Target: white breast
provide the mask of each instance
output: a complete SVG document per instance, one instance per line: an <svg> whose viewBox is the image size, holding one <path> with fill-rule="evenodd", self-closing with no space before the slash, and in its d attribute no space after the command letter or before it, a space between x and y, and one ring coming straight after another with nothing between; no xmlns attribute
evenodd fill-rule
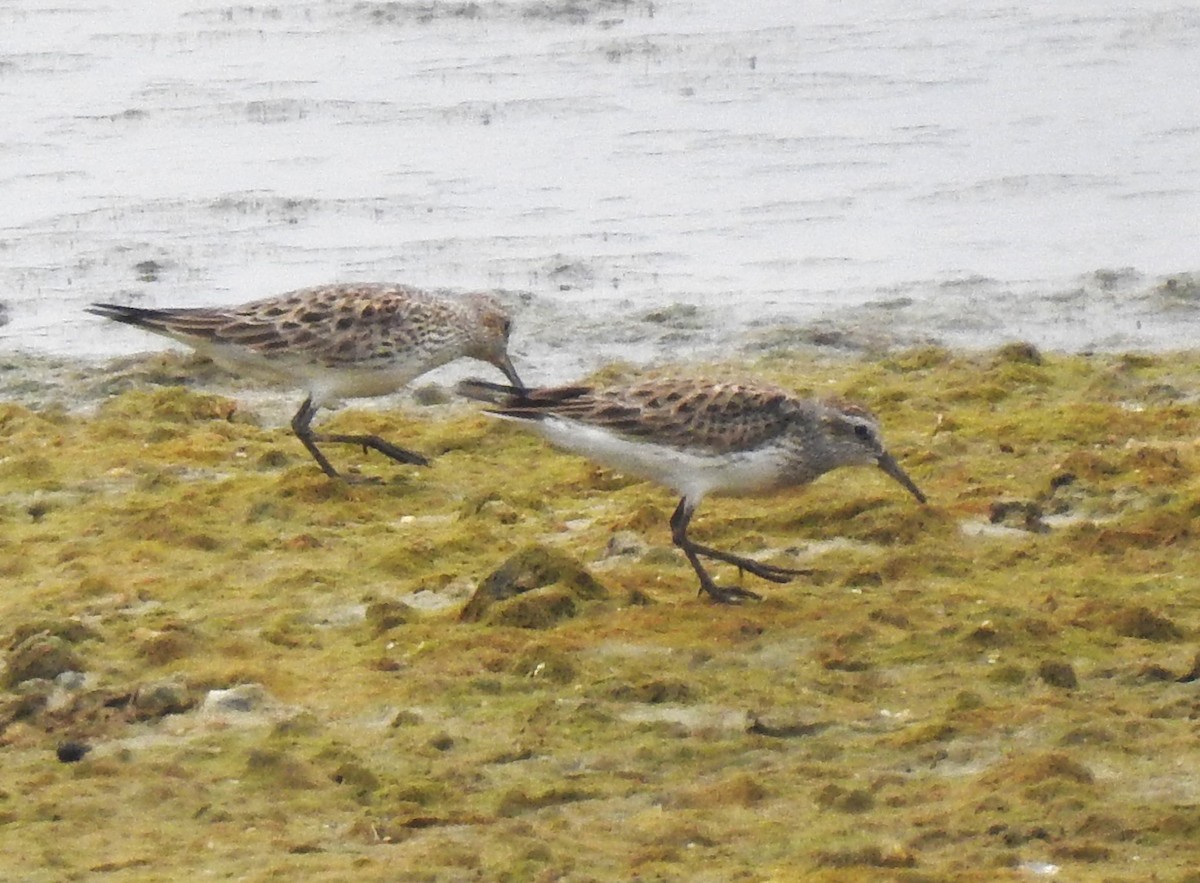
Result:
<svg viewBox="0 0 1200 883"><path fill-rule="evenodd" d="M317 406L330 406L343 399L378 396L395 392L418 376L448 361L440 352L422 360L418 354L401 353L395 360L366 366L351 365L331 367L312 360L307 353L277 354L267 357L243 347L202 341L192 345L195 349L234 373L308 391Z"/></svg>
<svg viewBox="0 0 1200 883"><path fill-rule="evenodd" d="M648 441L626 439L607 430L552 416L535 423L536 428L553 444L579 454L608 467L667 486L696 501L708 494L739 495L761 494L779 487L783 481L783 458L779 449L767 448L729 454L715 454L682 450Z"/></svg>

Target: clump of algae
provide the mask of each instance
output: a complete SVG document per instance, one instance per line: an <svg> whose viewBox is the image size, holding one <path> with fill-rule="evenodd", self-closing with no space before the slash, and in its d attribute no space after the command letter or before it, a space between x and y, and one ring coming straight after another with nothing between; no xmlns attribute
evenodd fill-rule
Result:
<svg viewBox="0 0 1200 883"><path fill-rule="evenodd" d="M338 465L381 481L347 486L326 480L290 433L230 398L166 385L95 381L110 397L92 411L0 403L0 653L10 674L0 695L0 876L24 879L171 879L205 875L323 880L568 879L1022 879L1052 865L1072 879L1185 879L1200 862L1196 671L1199 358L1190 354L1066 357L1017 345L973 355L929 347L862 361L773 357L743 370L790 387L856 397L880 413L890 447L932 500L921 508L881 473L843 470L800 492L764 500L707 500L693 524L698 540L813 571L787 586L753 585L765 601L726 609L697 598L694 574L669 545L670 493L602 471L460 404L337 413L323 423L332 431L372 432L437 457L432 468L401 467L352 449L334 449ZM550 593L594 581L606 598L573 595L572 616L459 619L473 592L523 553L554 564ZM262 703L214 712L209 696L245 684L261 684ZM55 751L68 742L91 747L77 763L60 762ZM169 381L181 374L159 358L143 374ZM546 590L530 586L488 611ZM610 545L614 532L642 542Z"/></svg>
<svg viewBox="0 0 1200 883"><path fill-rule="evenodd" d="M605 599L609 593L591 574L568 555L539 545L531 545L519 551L483 580L461 611L460 620L464 622L486 621L493 624L522 626L528 628L547 628L564 619L577 616L581 603Z"/></svg>

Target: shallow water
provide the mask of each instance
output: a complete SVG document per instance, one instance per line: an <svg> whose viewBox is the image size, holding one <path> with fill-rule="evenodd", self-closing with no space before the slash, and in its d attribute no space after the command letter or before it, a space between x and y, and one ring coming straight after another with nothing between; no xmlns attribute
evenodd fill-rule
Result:
<svg viewBox="0 0 1200 883"><path fill-rule="evenodd" d="M1054 349L1190 347L1200 322L1195 219L1200 200L1200 127L1186 80L1200 65L1200 11L1165 2L1141 3L1136 10L1076 0L1043 6L883 0L868 3L716 2L281 3L231 6L169 0L154 5L0 1L0 303L0 348L96 357L160 347L160 342L80 313L86 301L110 299L162 306L236 302L304 285L341 280L394 280L434 286L503 288L520 307L516 355L539 380L564 379L605 359L708 358L806 341L852 348L928 339L969 346L1020 337Z"/></svg>

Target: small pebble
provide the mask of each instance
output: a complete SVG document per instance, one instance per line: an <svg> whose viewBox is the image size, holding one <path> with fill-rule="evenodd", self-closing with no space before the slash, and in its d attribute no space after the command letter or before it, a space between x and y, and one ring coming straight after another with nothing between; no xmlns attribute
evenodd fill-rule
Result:
<svg viewBox="0 0 1200 883"><path fill-rule="evenodd" d="M85 755L91 751L91 746L79 741L69 740L59 744L56 750L56 754L59 761L63 763L73 763L82 759Z"/></svg>
<svg viewBox="0 0 1200 883"><path fill-rule="evenodd" d="M214 689L209 691L202 702L201 710L206 713L246 713L260 709L268 697L262 685L253 682L227 689Z"/></svg>
<svg viewBox="0 0 1200 883"><path fill-rule="evenodd" d="M65 690L77 690L82 689L86 682L86 673L78 671L65 671L57 675L54 679L55 685Z"/></svg>

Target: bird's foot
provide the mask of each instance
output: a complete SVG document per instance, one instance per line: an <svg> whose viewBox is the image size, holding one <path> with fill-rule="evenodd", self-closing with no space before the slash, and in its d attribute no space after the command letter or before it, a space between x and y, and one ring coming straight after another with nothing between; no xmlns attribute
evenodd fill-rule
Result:
<svg viewBox="0 0 1200 883"><path fill-rule="evenodd" d="M357 445L363 448L364 453L374 450L397 462L420 466L429 466L431 461L423 455L400 447L374 435L356 435L323 434L314 436L314 440L324 443L336 443Z"/></svg>
<svg viewBox="0 0 1200 883"><path fill-rule="evenodd" d="M765 580L777 583L786 583L798 576L811 575L811 570L789 568L758 561L754 559L719 550L704 546L695 545L691 548L697 554L717 561L721 561L736 566L740 571L747 572Z"/></svg>
<svg viewBox="0 0 1200 883"><path fill-rule="evenodd" d="M373 448L382 454L397 462L426 467L430 465L430 459L420 454L397 446L377 437L371 437L372 443L364 443L364 449Z"/></svg>
<svg viewBox="0 0 1200 883"><path fill-rule="evenodd" d="M814 571L807 569L786 568L762 562L746 559L746 561L737 565L740 569L766 580L777 583L786 583L798 576L810 576Z"/></svg>
<svg viewBox="0 0 1200 883"><path fill-rule="evenodd" d="M749 600L762 601L762 595L738 586L724 587L719 586L710 579L701 583L700 594L707 594L715 603L724 604L739 604Z"/></svg>
<svg viewBox="0 0 1200 883"><path fill-rule="evenodd" d="M367 476L359 474L350 474L340 473L335 477L350 486L378 486L384 484L384 479L378 476Z"/></svg>

